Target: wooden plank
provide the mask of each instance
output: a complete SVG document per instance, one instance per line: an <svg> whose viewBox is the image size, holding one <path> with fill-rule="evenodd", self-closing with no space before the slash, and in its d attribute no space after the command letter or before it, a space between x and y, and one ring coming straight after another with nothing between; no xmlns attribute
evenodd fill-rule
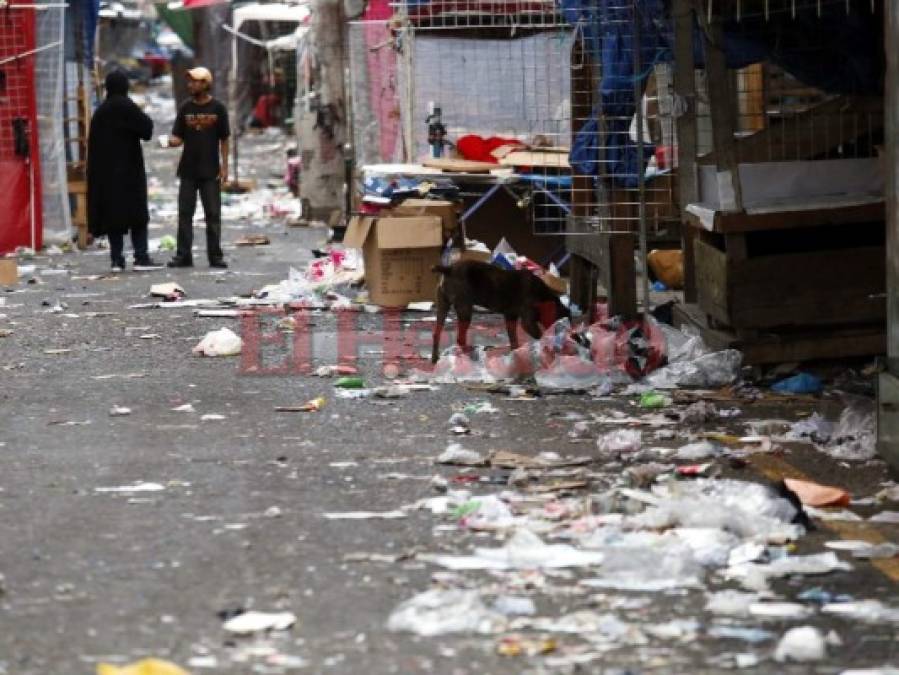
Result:
<svg viewBox="0 0 899 675"><path fill-rule="evenodd" d="M741 132L753 131L759 131L765 128L765 102L764 79L764 64L757 63L741 69L737 73L738 84L737 89L739 105L738 125ZM740 145L738 140L737 145L738 157L740 150Z"/></svg>
<svg viewBox="0 0 899 675"><path fill-rule="evenodd" d="M72 214L72 223L77 230L77 237L76 244L79 249L83 250L87 247L88 243L87 200L87 183L85 179L81 178L70 178L68 182L68 194L73 198L74 206ZM70 171L70 176L75 176L79 175L77 171Z"/></svg>
<svg viewBox="0 0 899 675"><path fill-rule="evenodd" d="M885 272L884 248L875 246L736 259L706 242L697 240L694 244L698 291L698 306L719 323L734 329L754 329L793 326L810 326L883 321L886 309L883 297Z"/></svg>
<svg viewBox="0 0 899 675"><path fill-rule="evenodd" d="M445 172L466 173L488 173L492 170L497 168L496 164L461 159L449 158L426 158L421 162L423 166L440 169Z"/></svg>
<svg viewBox="0 0 899 675"><path fill-rule="evenodd" d="M727 325L731 324L730 307L728 292L728 266L726 254L707 243L697 239L694 242L694 251L697 292L697 304L705 312L721 323Z"/></svg>
<svg viewBox="0 0 899 675"><path fill-rule="evenodd" d="M877 97L841 96L812 107L805 111L770 123L766 129L735 141L735 151L740 163L784 161L808 159L834 149L840 145L852 142L860 135L879 132L883 127L883 99ZM699 157L698 162L702 165L718 164L718 152L712 152ZM865 120L865 124L859 124L860 117Z"/></svg>
<svg viewBox="0 0 899 675"><path fill-rule="evenodd" d="M628 319L637 318L637 295L636 268L634 252L635 248L635 236L630 234L611 234L609 238L610 264L609 306L610 315L620 315Z"/></svg>
<svg viewBox="0 0 899 675"><path fill-rule="evenodd" d="M570 166L567 155L556 152L533 151L513 151L507 154L499 160L499 164L504 166L527 167L556 168L569 170Z"/></svg>
<svg viewBox="0 0 899 675"><path fill-rule="evenodd" d="M597 271L596 266L599 262L601 243L598 235L578 233L566 236L566 248L572 254L571 263L570 294L576 303L591 313L596 295ZM572 138L580 129L591 117L594 103L595 82L591 51L585 46L582 34L572 45L570 74L571 84L571 98ZM594 198L594 180L592 176L574 174L572 178L571 204L573 219L590 217L595 209Z"/></svg>
<svg viewBox="0 0 899 675"><path fill-rule="evenodd" d="M682 247L684 258L684 301L694 303L697 298L697 286L695 266L695 241L697 240L699 232L695 227L682 227L681 233L682 239Z"/></svg>
<svg viewBox="0 0 899 675"><path fill-rule="evenodd" d="M821 333L790 336L777 340L770 338L744 344L741 348L744 354L744 361L748 364L762 364L795 362L852 357L882 355L885 351L885 328L881 326L873 326L868 328L843 331L829 330Z"/></svg>
<svg viewBox="0 0 899 675"><path fill-rule="evenodd" d="M698 330L709 347L716 350L725 349L739 349L743 354L745 363L751 365L797 362L825 359L836 359L857 356L870 356L883 354L886 346L885 326L881 324L862 325L799 331L767 332L751 340L741 339L732 331L710 328L703 312L696 304L680 304L674 307L674 322L676 326L690 326Z"/></svg>
<svg viewBox="0 0 899 675"><path fill-rule="evenodd" d="M885 252L883 247L874 246L826 251L819 251L751 258L730 264L728 272L730 326L738 327L809 326L884 321L886 305L883 295L885 288Z"/></svg>
<svg viewBox="0 0 899 675"><path fill-rule="evenodd" d="M570 274L570 291L572 301L585 311L592 323L593 318L592 313L596 298L596 267L592 264L577 254L573 254L569 260Z"/></svg>
<svg viewBox="0 0 899 675"><path fill-rule="evenodd" d="M686 223L693 228L720 233L734 233L792 229L819 226L864 223L878 223L880 228L885 218L885 204L881 202L831 208L818 208L805 210L781 211L766 213L732 213L716 212L711 230L707 230L698 217L693 214L687 214Z"/></svg>
<svg viewBox="0 0 899 675"><path fill-rule="evenodd" d="M702 33L706 66L709 102L716 162L719 199L723 211L743 211L742 189L739 176L735 140L736 123L735 118L736 100L723 46L725 42L723 27L720 21L709 22L705 12L699 11L697 14L704 29Z"/></svg>
<svg viewBox="0 0 899 675"><path fill-rule="evenodd" d="M686 105L684 112L676 120L679 200L681 223L685 222L685 205L699 201L696 157L697 152L696 99L696 79L693 44L695 19L692 0L674 0L673 6L675 41L674 89L676 94ZM693 245L694 235L690 227L682 227L682 245L684 252L684 297L686 302L696 302L696 284L693 260Z"/></svg>

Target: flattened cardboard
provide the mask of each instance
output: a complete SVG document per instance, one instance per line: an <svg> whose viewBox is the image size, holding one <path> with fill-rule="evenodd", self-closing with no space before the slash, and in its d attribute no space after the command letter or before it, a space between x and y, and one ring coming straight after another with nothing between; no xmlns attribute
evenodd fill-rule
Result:
<svg viewBox="0 0 899 675"><path fill-rule="evenodd" d="M567 281L560 277L547 273L546 273L541 276L542 281L552 290L556 293L560 295L566 294L568 291Z"/></svg>
<svg viewBox="0 0 899 675"><path fill-rule="evenodd" d="M452 158L428 158L422 161L422 166L433 168L438 168L445 172L462 173L488 173L497 167L496 165L488 162L483 162Z"/></svg>
<svg viewBox="0 0 899 675"><path fill-rule="evenodd" d="M490 263L491 253L490 251L475 249L467 249L463 251L459 251L458 249L453 249L451 253L451 262L471 260Z"/></svg>
<svg viewBox="0 0 899 675"><path fill-rule="evenodd" d="M8 259L0 259L0 286L12 286L16 285L18 280L17 261L14 259L6 258Z"/></svg>
<svg viewBox="0 0 899 675"><path fill-rule="evenodd" d="M373 217L359 216L353 216L350 221L344 235L343 242L344 246L351 248L363 248L370 229L374 222Z"/></svg>

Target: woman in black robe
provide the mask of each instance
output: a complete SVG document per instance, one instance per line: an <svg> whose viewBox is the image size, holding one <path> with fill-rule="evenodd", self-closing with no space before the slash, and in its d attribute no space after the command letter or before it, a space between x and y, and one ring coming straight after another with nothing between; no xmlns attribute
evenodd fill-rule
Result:
<svg viewBox="0 0 899 675"><path fill-rule="evenodd" d="M88 147L87 177L88 183L88 229L94 236L106 235L109 240L113 270L124 269L123 241L125 232L131 232L135 266L155 266L147 251L148 243L147 227L149 219L146 175L140 140L150 140L154 123L127 95L129 83L126 75L120 71L113 71L106 76L105 84L107 97L95 112L91 120Z"/></svg>

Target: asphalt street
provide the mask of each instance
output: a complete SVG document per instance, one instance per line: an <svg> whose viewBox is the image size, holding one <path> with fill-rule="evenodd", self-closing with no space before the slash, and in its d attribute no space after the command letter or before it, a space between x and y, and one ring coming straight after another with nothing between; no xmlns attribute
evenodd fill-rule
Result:
<svg viewBox="0 0 899 675"><path fill-rule="evenodd" d="M131 308L149 301L150 285L175 280L191 299L242 296L287 277L290 266L302 269L327 239L326 228L288 227L278 220L228 220L223 228L229 271L205 268L200 230L197 268L110 274L107 251L67 252L20 262L38 265L34 277L0 294L0 373L0 671L10 675L76 675L92 673L100 661L119 664L151 656L170 660L195 673L509 673L542 672L718 673L737 668L732 655L751 653L741 670L751 673L838 673L850 668L898 666L896 620L864 621L819 613L804 621L751 617L734 624L771 633L757 641L711 634L716 620L706 609L707 590L738 587L712 572L701 587L645 592L585 588L582 569L550 570L529 577L482 571L447 572L418 554L463 552L504 541L504 534L462 527L457 516L410 509L391 519L330 519L325 513L388 512L439 494L432 477L482 492L501 493L510 471L438 465L433 460L454 440L479 453L503 449L533 457L544 451L591 458L579 475L587 485L556 493L592 513L604 513L600 494L620 483L629 461L599 452L594 439L608 428L597 422L586 439L570 437L575 420L603 418L616 411L639 416L633 397L572 394L519 398L447 383L400 398L341 399L332 379L296 372L275 375L243 372L241 357L201 358L190 351L207 332L225 326L241 332L237 318L196 316L192 308ZM478 589L487 598L511 594L532 598L539 616L553 619L586 610L613 615L642 634L605 632L601 643L579 631L527 629L428 637L388 630L387 619L400 603L433 586ZM719 476L759 482L792 474L845 488L858 498L876 494L890 478L883 462L842 463L804 444L781 443L774 452L742 462L718 461ZM790 602L810 587L899 606L895 559L860 560L838 553L853 569L814 577L793 575L771 583L778 598ZM713 420L700 430L744 436L746 419L798 419L815 411L838 416L837 397L746 400L736 398L725 406L741 409L741 415ZM835 539L896 541L897 524L816 521L818 528L797 540L790 553L820 553ZM802 623L837 633L825 657L812 664L777 663L771 656L783 632ZM382 316L358 312L351 325L372 344L361 348L356 365L367 384L386 384L377 336ZM223 619L247 609L295 614L294 626L245 638L223 630ZM326 311L311 315L315 366L333 364L339 322ZM246 149L258 181L277 181L283 154L270 152L279 139L259 136ZM174 155L148 146L150 171L162 191L174 189ZM471 432L457 438L446 424L453 412L486 401L496 412L469 415ZM545 639L541 655L497 648L513 634ZM408 313L408 333L428 337L428 314ZM234 241L253 232L269 236L268 246L234 247ZM696 620L691 630L669 633L648 629L677 620ZM278 412L318 397L326 399L318 412ZM675 425L666 446L683 446L689 432ZM287 353L287 341L267 347L271 363ZM170 221L156 222L151 237L175 233ZM869 504L851 507L864 518L885 507ZM130 415L111 415L113 406L128 407ZM496 345L505 341L498 324Z"/></svg>

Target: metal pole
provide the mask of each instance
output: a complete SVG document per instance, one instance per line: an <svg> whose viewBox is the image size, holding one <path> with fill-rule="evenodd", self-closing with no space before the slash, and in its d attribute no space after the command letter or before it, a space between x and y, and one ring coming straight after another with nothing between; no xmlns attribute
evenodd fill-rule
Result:
<svg viewBox="0 0 899 675"><path fill-rule="evenodd" d="M650 309L649 280L647 257L646 193L645 184L643 126L644 119L642 107L644 78L642 72L643 66L641 57L639 8L636 2L632 3L634 53L633 57L634 73L634 98L636 106L636 116L637 138L636 142L637 160L639 247L643 278L642 283L643 305L644 316L649 316Z"/></svg>
<svg viewBox="0 0 899 675"><path fill-rule="evenodd" d="M231 134L233 174L233 190L239 190L239 162L238 139L240 125L238 117L237 103L236 99L238 67L237 61L238 55L237 35L232 33L232 52L231 75L229 83L229 102L231 110L232 120L232 134Z"/></svg>
<svg viewBox="0 0 899 675"><path fill-rule="evenodd" d="M31 249L36 252L36 223L35 200L36 197L34 163L30 157L27 161L29 172L29 191L30 195L29 199L30 207L30 229Z"/></svg>
<svg viewBox="0 0 899 675"><path fill-rule="evenodd" d="M899 116L899 86L895 78L899 77L899 59L895 51L899 46L899 0L889 0L885 5L885 40L886 66L884 119L887 180L885 190L886 215L887 327L887 346L888 370L899 377L899 240L899 208L896 203L899 198Z"/></svg>

